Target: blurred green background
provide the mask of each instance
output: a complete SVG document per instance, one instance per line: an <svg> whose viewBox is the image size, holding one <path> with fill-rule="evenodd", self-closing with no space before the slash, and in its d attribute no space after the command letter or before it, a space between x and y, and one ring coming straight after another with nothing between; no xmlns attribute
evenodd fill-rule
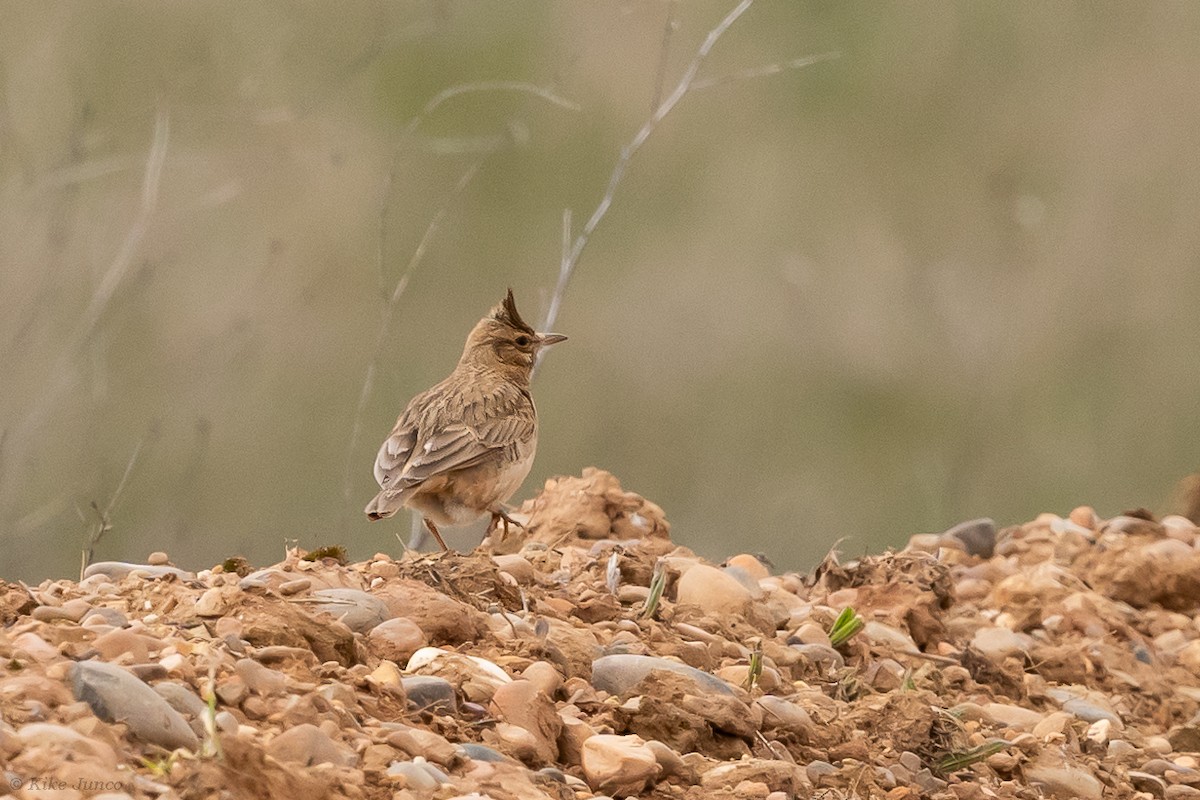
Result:
<svg viewBox="0 0 1200 800"><path fill-rule="evenodd" d="M781 567L808 568L841 536L847 551L875 549L982 514L1007 523L1089 502L1105 515L1133 505L1161 506L1176 478L1197 468L1200 323L1200 5L1184 3L898 3L759 0L719 41L701 75L705 79L833 50L840 59L771 76L723 82L688 94L633 159L611 209L584 252L555 327L572 339L549 355L534 387L543 425L539 455L519 502L550 476L599 465L665 508L676 540L714 558L760 550ZM511 286L530 320L544 317L558 270L563 209L580 225L597 205L618 155L733 2L164 3L160 2L0 2L0 578L74 577L98 508L113 507L95 558L135 560L163 548L182 566L199 569L239 552L260 565L282 557L286 541L345 544L355 558L398 549L407 522L369 523L360 511L374 491L373 453L408 399L449 372L472 323ZM405 132L441 90L482 81L526 81L578 106L574 111L527 92L494 90L454 96ZM388 300L431 220L444 214L392 315L375 359Z"/></svg>

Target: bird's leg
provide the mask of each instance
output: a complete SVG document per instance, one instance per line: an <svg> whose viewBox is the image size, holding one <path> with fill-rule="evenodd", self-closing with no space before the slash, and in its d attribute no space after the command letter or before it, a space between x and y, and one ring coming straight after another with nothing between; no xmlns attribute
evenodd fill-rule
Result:
<svg viewBox="0 0 1200 800"><path fill-rule="evenodd" d="M523 529L524 527L521 523L514 519L500 506L491 510L491 519L486 534L489 535L499 527L499 523L503 521L503 538L507 538L510 524Z"/></svg>
<svg viewBox="0 0 1200 800"><path fill-rule="evenodd" d="M448 551L449 550L435 524L427 517L421 517L425 526L433 536L443 552Z"/></svg>

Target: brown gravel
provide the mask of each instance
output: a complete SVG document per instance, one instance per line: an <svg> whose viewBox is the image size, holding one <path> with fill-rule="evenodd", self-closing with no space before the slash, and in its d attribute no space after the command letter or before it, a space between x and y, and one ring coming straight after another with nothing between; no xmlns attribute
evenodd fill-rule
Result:
<svg viewBox="0 0 1200 800"><path fill-rule="evenodd" d="M971 521L944 533L913 536L906 549L842 563L832 554L809 575L777 574L746 553L714 566L672 543L663 511L600 470L553 480L517 514L528 528L467 554L377 556L354 565L292 554L281 564L247 573L171 570L163 553L142 564L94 564L85 580L0 585L0 732L1 798L73 797L473 798L526 800L626 796L645 798L932 798L1200 798L1200 536L1191 520L1140 513L1103 520L1086 507L997 531L988 519ZM856 610L867 626L838 649L829 645L829 627L847 606ZM653 615L645 607L656 572L666 588ZM166 751L163 742L194 741L199 746ZM106 662L124 669L90 669L87 662Z"/></svg>

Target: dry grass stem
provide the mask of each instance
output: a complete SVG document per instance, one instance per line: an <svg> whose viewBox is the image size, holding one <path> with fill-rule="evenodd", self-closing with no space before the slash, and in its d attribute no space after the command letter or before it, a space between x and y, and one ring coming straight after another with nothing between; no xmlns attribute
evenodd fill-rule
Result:
<svg viewBox="0 0 1200 800"><path fill-rule="evenodd" d="M541 330L552 330L561 306L562 298L583 250L595 229L606 215L630 161L662 121L689 91L699 88L705 88L729 81L775 74L838 57L836 53L828 53L749 69L714 79L697 80L697 75L715 45L729 29L753 4L754 0L741 0L706 36L671 93L659 104L656 99L653 112L628 143L623 147L611 173L603 196L582 229L568 249L565 245L558 278ZM663 41L663 54L660 59L660 79L667 60L666 52L674 24L674 7L672 2ZM569 230L570 218L568 210L564 215L564 228ZM543 354L539 354L539 365Z"/></svg>

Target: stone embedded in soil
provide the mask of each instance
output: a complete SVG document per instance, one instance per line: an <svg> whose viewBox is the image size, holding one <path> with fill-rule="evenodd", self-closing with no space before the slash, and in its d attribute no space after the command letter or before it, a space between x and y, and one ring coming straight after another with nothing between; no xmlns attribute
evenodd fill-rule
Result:
<svg viewBox="0 0 1200 800"><path fill-rule="evenodd" d="M487 630L486 615L479 610L449 596L426 584L409 578L384 582L373 590L374 595L387 605L390 617L406 617L416 624L423 632L431 644L458 644L479 639Z"/></svg>
<svg viewBox="0 0 1200 800"><path fill-rule="evenodd" d="M582 768L588 784L595 790L621 796L639 793L662 771L653 751L641 737L633 735L598 734L587 739L582 747Z"/></svg>
<svg viewBox="0 0 1200 800"><path fill-rule="evenodd" d="M557 754L557 740L562 728L562 722L558 715L553 701L532 681L521 679L499 687L492 696L491 707L499 718L529 731L536 741L536 759L543 763L552 762Z"/></svg>
<svg viewBox="0 0 1200 800"><path fill-rule="evenodd" d="M799 794L809 788L809 783L804 769L788 761L757 758L750 758L735 763L718 765L701 775L701 783L704 788L714 792L723 788L732 789L744 781L765 784L769 791L781 791L793 795Z"/></svg>
<svg viewBox="0 0 1200 800"><path fill-rule="evenodd" d="M153 685L154 691L164 698L170 706L180 713L189 715L198 721L208 708L203 700L193 691L188 687L180 683L172 681L162 681ZM192 730L197 730L194 724Z"/></svg>
<svg viewBox="0 0 1200 800"><path fill-rule="evenodd" d="M150 578L159 578L170 575L182 580L189 581L195 580L195 574L184 570L169 566L130 563L122 562L97 562L88 566L84 571L84 578L88 578L98 575L103 575L115 581L134 573Z"/></svg>
<svg viewBox="0 0 1200 800"><path fill-rule="evenodd" d="M277 760L306 766L324 763L346 766L355 764L357 759L353 751L344 745L334 741L326 732L314 725L305 723L286 730L271 739L266 746L266 752Z"/></svg>
<svg viewBox="0 0 1200 800"><path fill-rule="evenodd" d="M346 588L332 588L313 591L312 596L321 600L314 607L315 611L327 614L347 625L353 632L366 634L375 627L391 617L390 609L386 603L375 596L359 590Z"/></svg>
<svg viewBox="0 0 1200 800"><path fill-rule="evenodd" d="M1024 776L1029 782L1040 786L1052 797L1064 800L1100 800L1103 795L1104 784L1091 773L1081 768L1054 758L1042 758L1037 761L1026 765L1022 769Z"/></svg>
<svg viewBox="0 0 1200 800"><path fill-rule="evenodd" d="M664 670L682 675L692 680L701 688L712 692L731 695L735 692L726 682L715 676L684 664L659 657L633 654L605 655L592 663L592 682L595 688L616 695L622 695L631 690L648 675L655 670Z"/></svg>
<svg viewBox="0 0 1200 800"><path fill-rule="evenodd" d="M421 628L406 617L397 617L383 621L371 629L367 636L367 646L374 655L401 664L406 663L416 651L428 645L428 640Z"/></svg>
<svg viewBox="0 0 1200 800"><path fill-rule="evenodd" d="M153 744L157 744L169 750L181 747L194 751L199 745L197 737L180 714L149 686L121 667L101 662L80 662L71 666L70 673L75 698L89 703L95 715L106 721L126 723L133 735Z"/></svg>
<svg viewBox="0 0 1200 800"><path fill-rule="evenodd" d="M754 598L754 594L738 579L723 570L703 564L697 563L687 569L679 580L676 589L676 600L679 604L694 605L711 614L741 616L745 614Z"/></svg>
<svg viewBox="0 0 1200 800"><path fill-rule="evenodd" d="M458 706L457 696L453 685L445 679L432 676L410 676L402 678L402 684L409 703L418 710L437 713L456 714Z"/></svg>
<svg viewBox="0 0 1200 800"><path fill-rule="evenodd" d="M969 555L976 556L987 559L992 557L996 541L997 532L994 520L987 518L980 518L959 523L942 533L939 538L943 540L954 540L960 543Z"/></svg>

